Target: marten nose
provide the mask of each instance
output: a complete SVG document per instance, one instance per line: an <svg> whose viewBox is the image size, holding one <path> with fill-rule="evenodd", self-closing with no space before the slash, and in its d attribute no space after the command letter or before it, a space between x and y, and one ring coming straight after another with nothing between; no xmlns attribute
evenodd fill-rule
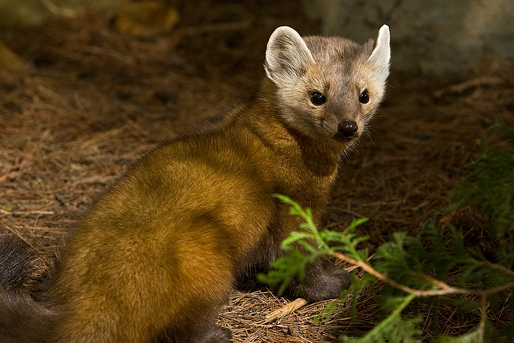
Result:
<svg viewBox="0 0 514 343"><path fill-rule="evenodd" d="M358 126L356 122L351 120L343 120L338 126L338 132L344 137L350 137L358 130Z"/></svg>

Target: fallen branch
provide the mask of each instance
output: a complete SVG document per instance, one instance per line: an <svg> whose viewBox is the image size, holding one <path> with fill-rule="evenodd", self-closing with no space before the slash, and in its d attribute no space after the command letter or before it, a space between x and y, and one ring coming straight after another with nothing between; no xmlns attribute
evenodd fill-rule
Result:
<svg viewBox="0 0 514 343"><path fill-rule="evenodd" d="M266 324L271 322L277 319L279 319L297 310L307 304L306 300L302 298L298 298L293 301L267 315L266 316L264 322Z"/></svg>

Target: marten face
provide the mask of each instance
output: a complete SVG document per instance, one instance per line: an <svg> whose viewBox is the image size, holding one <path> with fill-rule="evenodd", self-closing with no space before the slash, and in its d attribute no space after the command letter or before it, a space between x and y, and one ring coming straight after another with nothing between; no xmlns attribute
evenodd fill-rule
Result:
<svg viewBox="0 0 514 343"><path fill-rule="evenodd" d="M315 36L302 39L293 29L285 27L278 28L271 37L268 45L265 68L268 76L277 86L276 95L281 114L286 123L307 136L346 143L360 136L367 126L383 97L385 88L385 82L389 73L389 28L385 26L380 29L376 47L372 40L362 46L346 39L336 37L328 38Z"/></svg>

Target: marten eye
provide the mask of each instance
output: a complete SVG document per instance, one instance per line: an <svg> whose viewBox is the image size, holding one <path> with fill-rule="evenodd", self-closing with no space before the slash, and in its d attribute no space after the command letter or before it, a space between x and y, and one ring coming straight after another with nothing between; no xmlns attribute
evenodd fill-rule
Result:
<svg viewBox="0 0 514 343"><path fill-rule="evenodd" d="M369 95L367 90L364 90L359 96L359 101L364 104L368 103L369 101Z"/></svg>
<svg viewBox="0 0 514 343"><path fill-rule="evenodd" d="M323 105L326 101L326 98L322 93L318 92L312 92L311 95L310 99L313 104L317 106Z"/></svg>

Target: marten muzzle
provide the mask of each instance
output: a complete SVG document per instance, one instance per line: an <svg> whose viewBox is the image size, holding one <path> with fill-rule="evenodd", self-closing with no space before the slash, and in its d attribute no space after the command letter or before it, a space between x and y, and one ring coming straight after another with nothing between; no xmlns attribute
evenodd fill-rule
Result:
<svg viewBox="0 0 514 343"><path fill-rule="evenodd" d="M345 141L350 140L354 137L358 129L358 126L356 122L352 120L345 120L338 124L338 130L334 138L337 140L341 141Z"/></svg>

